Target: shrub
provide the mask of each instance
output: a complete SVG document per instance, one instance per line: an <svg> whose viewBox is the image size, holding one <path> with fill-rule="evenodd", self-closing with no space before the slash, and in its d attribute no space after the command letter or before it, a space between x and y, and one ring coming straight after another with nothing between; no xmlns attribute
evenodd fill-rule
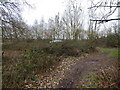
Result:
<svg viewBox="0 0 120 90"><path fill-rule="evenodd" d="M24 56L20 58L15 58L3 57L3 81L2 79L3 83L3 88L24 88L25 86L25 85L37 80L37 79L36 75L39 74L46 72L55 62L56 61L56 57L54 56L49 55L45 53L39 49L35 48L33 48L27 51L25 51Z"/></svg>
<svg viewBox="0 0 120 90"><path fill-rule="evenodd" d="M47 53L50 54L52 54L58 56L64 55L65 56L79 56L84 53L89 53L90 51L94 51L95 49L95 45L92 45L87 42L86 43L84 42L78 41L74 41L70 40L72 41L65 41L61 43L52 43L51 46L43 48L42 50Z"/></svg>
<svg viewBox="0 0 120 90"><path fill-rule="evenodd" d="M110 67L102 68L98 71L94 73L90 73L86 75L85 74L85 78L84 76L82 80L81 79L80 87L85 88L114 88L115 89L116 87L116 90L118 89L118 83L120 83L119 79L118 70L118 66L108 66Z"/></svg>
<svg viewBox="0 0 120 90"><path fill-rule="evenodd" d="M119 35L117 34L109 34L107 37L107 46L112 47L118 47L119 42L118 42L120 39L119 40Z"/></svg>
<svg viewBox="0 0 120 90"><path fill-rule="evenodd" d="M26 41L27 43L31 43L35 40L31 39L27 39Z"/></svg>
<svg viewBox="0 0 120 90"><path fill-rule="evenodd" d="M34 68L42 68L42 70L50 66L55 62L56 58L55 56L49 55L42 50L41 49L33 48L25 52L24 59L26 59L31 60L29 62L32 66Z"/></svg>
<svg viewBox="0 0 120 90"><path fill-rule="evenodd" d="M20 47L21 51L25 50L24 53L25 54L21 57L17 57L13 58L3 56L3 88L20 88L24 87L33 81L36 81L37 79L36 75L39 74L46 72L49 69L54 65L57 63L58 63L57 60L59 57L60 56L78 56L82 54L82 53L86 53L92 50L94 50L95 47L93 45L86 43L88 42L75 41L69 40L71 41L65 41L61 43L53 43L48 45L48 40L46 41L45 42L40 40L40 42L33 40L35 41L31 42L27 41L32 44L28 44L27 42L21 42L17 43L14 45L10 45L11 47L9 49L12 49L19 50ZM8 50L8 45L7 47L6 45L4 48ZM23 46L24 44L24 48Z"/></svg>
<svg viewBox="0 0 120 90"><path fill-rule="evenodd" d="M118 88L117 84L120 82L118 78L119 78L118 75L118 66L109 66L111 67L107 67L106 69L100 69L100 70L97 74L97 78L101 84L99 87L102 88Z"/></svg>

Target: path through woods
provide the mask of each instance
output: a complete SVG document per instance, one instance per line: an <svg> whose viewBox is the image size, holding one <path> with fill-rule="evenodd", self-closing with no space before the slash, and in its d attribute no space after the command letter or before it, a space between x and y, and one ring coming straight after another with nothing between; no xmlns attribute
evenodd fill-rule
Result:
<svg viewBox="0 0 120 90"><path fill-rule="evenodd" d="M49 74L43 75L44 76L39 76L39 82L36 82L38 86L36 87L41 88L80 88L81 85L87 87L91 86L89 85L87 86L82 83L84 81L83 78L87 75L91 74L92 73L98 72L100 69L101 68L106 68L110 66L115 65L117 61L117 58L114 58L108 57L108 53L104 52L102 52L98 51L100 52L95 52L91 54L85 54L79 57L68 57L63 59L63 60L56 69ZM32 87L35 85L32 85L28 87Z"/></svg>

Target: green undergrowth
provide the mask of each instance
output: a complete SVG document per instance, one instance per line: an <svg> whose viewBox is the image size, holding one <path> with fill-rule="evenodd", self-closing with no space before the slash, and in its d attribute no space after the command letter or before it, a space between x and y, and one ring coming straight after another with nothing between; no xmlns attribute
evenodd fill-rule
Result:
<svg viewBox="0 0 120 90"><path fill-rule="evenodd" d="M111 66L104 69L102 67L100 70L94 73L85 74L83 78L82 79L81 81L80 79L80 84L81 86L79 87L86 88L117 88L118 76L118 68L115 66Z"/></svg>
<svg viewBox="0 0 120 90"><path fill-rule="evenodd" d="M98 75L94 73L89 74L83 75L85 76L81 79L83 80L80 80L80 84L79 89L80 87L83 88L99 88L99 86L97 86L101 83L100 82L98 79Z"/></svg>
<svg viewBox="0 0 120 90"><path fill-rule="evenodd" d="M98 49L103 52L108 52L109 53L108 56L111 57L118 57L116 56L120 55L120 49L110 48L97 47L97 49Z"/></svg>
<svg viewBox="0 0 120 90"><path fill-rule="evenodd" d="M87 44L89 43L83 44L77 42L77 43L72 42L74 43L64 42L62 43L58 44L60 43L53 43L51 46L43 48L42 50L47 53L50 54L57 56L63 56L61 55L66 56L80 56L82 54L92 52L95 50L95 47L91 45Z"/></svg>
<svg viewBox="0 0 120 90"><path fill-rule="evenodd" d="M3 66L2 70L3 72L2 76L3 88L24 88L25 86L26 85L30 83L35 82L38 80L37 77L37 75L43 73L48 72L49 68L52 68L52 65L55 64L56 60L56 57L55 56L51 56L47 55L44 53L39 53L39 54L34 52L30 53L32 52L25 52L27 53L23 56L19 58L13 58L7 57L3 57Z"/></svg>
<svg viewBox="0 0 120 90"><path fill-rule="evenodd" d="M49 69L52 68L54 69L53 66L57 66L61 59L58 58L61 56L66 56L64 57L71 56L79 56L82 54L92 52L95 50L95 46L91 45L87 42L77 41L71 41L73 40L67 41L68 40L61 42L63 43L49 43L49 41L41 40L26 40L22 41L7 42L3 44L3 51L5 50L7 53L7 49L9 51L11 51L11 55L13 51L19 52L20 50L23 54L24 55L17 57L12 56L14 57L8 55L8 56L3 55L2 59L3 61L3 71L2 69L3 76L2 74L3 80L3 88L24 88L26 84L27 85L33 82L36 82L37 78L37 75L41 75L45 73L49 73L50 72Z"/></svg>

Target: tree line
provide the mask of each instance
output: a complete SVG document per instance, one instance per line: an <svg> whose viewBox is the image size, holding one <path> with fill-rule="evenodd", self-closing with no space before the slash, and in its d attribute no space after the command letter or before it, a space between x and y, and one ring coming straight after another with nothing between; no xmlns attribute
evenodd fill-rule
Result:
<svg viewBox="0 0 120 90"><path fill-rule="evenodd" d="M21 4L28 5L25 0L17 0L19 1L13 0L7 0L0 2L1 12L1 16L2 25L1 23L2 33L2 38L5 39L20 39L18 38L25 39L64 39L82 40L87 39L96 39L101 37L105 37L110 34L113 33L118 33L117 22L113 22L113 23L109 25L109 27L102 29L104 30L99 30L101 25L103 28L104 26L103 22L102 25L100 24L97 26L95 25L96 23L89 20L97 17L98 12L95 12L97 11L93 9L89 9L87 18L85 18L84 13L85 12L83 8L80 3L76 0L68 0L66 7L62 16L61 17L60 13L56 14L54 17L50 18L49 19L47 23L45 22L43 16L39 22L37 20L35 21L33 26L28 26L24 21L21 16L21 13L22 9L20 6ZM85 29L85 25L84 21L87 19L87 29ZM91 5L93 4L91 1Z"/></svg>

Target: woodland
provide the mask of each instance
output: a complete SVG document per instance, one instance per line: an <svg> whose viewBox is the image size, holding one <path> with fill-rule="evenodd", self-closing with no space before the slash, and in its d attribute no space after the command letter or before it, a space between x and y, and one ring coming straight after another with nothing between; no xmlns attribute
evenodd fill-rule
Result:
<svg viewBox="0 0 120 90"><path fill-rule="evenodd" d="M42 16L40 20L35 20L34 25L28 25L25 21L21 14L23 10L22 6L26 6L34 10L34 7L28 2L24 0L5 0L0 2L0 25L1 31L0 29L1 36L0 34L1 54L0 68L1 84L2 88L114 88L119 90L120 86L120 73L119 75L120 66L119 59L120 55L119 50L120 42L120 37L119 33L120 29L120 2L117 0L101 0L96 3L92 0L88 0L89 2L89 6L86 11L81 5L82 3L77 0L67 0L65 9L62 15L58 12L54 17L49 18L47 23ZM87 13L87 15L84 14Z"/></svg>

